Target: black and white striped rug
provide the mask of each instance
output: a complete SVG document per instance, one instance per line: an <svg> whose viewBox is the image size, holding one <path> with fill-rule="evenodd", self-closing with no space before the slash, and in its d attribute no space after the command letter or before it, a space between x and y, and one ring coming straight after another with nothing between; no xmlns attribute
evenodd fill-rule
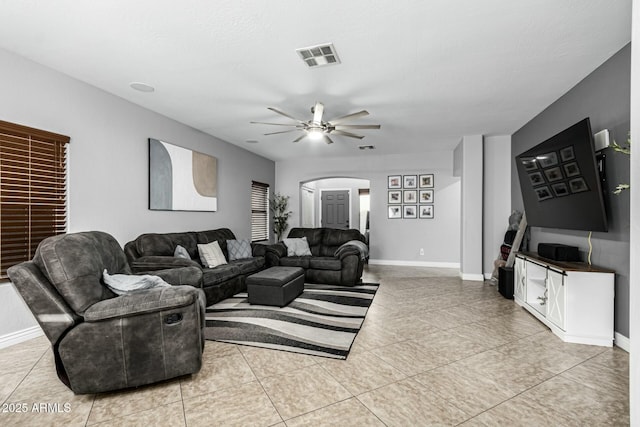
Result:
<svg viewBox="0 0 640 427"><path fill-rule="evenodd" d="M340 359L346 359L355 338L362 325L379 285L366 283L359 286L348 287L316 284L305 284L304 292L287 306L283 308L248 304L247 293L241 293L206 308L206 322L205 335L206 339L225 342L301 353Z"/></svg>

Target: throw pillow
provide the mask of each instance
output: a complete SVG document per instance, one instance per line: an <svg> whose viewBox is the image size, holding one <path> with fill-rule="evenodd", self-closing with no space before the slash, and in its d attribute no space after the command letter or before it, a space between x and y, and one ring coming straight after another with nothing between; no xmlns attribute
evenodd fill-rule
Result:
<svg viewBox="0 0 640 427"><path fill-rule="evenodd" d="M174 252L174 257L186 259L191 259L191 258L187 250L187 249L180 245L177 245Z"/></svg>
<svg viewBox="0 0 640 427"><path fill-rule="evenodd" d="M159 277L151 275L131 275L119 274L109 275L106 269L103 270L103 279L107 287L113 291L116 295L124 295L135 292L158 287L169 287L172 286Z"/></svg>
<svg viewBox="0 0 640 427"><path fill-rule="evenodd" d="M252 256L252 251L250 241L247 239L240 240L226 240L229 259L229 261L251 258Z"/></svg>
<svg viewBox="0 0 640 427"><path fill-rule="evenodd" d="M204 266L209 268L213 268L219 265L228 264L221 249L217 241L206 244L198 244L198 250L200 255L201 261Z"/></svg>
<svg viewBox="0 0 640 427"><path fill-rule="evenodd" d="M287 256L312 256L306 237L300 238L286 238L282 240L287 248Z"/></svg>

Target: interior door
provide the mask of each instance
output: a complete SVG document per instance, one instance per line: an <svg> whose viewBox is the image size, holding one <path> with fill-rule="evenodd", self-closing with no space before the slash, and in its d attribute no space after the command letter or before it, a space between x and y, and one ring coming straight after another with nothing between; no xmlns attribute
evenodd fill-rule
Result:
<svg viewBox="0 0 640 427"><path fill-rule="evenodd" d="M342 229L348 229L350 225L349 222L349 190L332 190L330 191L323 191L322 194L321 206L322 212L321 226L324 227Z"/></svg>

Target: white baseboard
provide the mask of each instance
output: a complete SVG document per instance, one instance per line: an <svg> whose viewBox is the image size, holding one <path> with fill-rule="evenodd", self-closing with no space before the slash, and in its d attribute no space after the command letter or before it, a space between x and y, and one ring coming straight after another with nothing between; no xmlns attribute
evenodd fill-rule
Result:
<svg viewBox="0 0 640 427"><path fill-rule="evenodd" d="M620 348L628 353L630 353L630 339L624 336L617 332L615 332L614 335L614 344Z"/></svg>
<svg viewBox="0 0 640 427"><path fill-rule="evenodd" d="M370 259L368 264L377 265L404 266L422 267L445 268L460 268L460 264L453 262L440 262L418 261L389 260L379 259Z"/></svg>
<svg viewBox="0 0 640 427"><path fill-rule="evenodd" d="M492 273L484 273L484 279L487 280L491 280L492 278Z"/></svg>
<svg viewBox="0 0 640 427"><path fill-rule="evenodd" d="M43 335L43 330L37 325L32 327L1 336L0 337L0 349L4 348L26 341Z"/></svg>
<svg viewBox="0 0 640 427"><path fill-rule="evenodd" d="M484 281L484 275L480 273L481 274L474 274L464 273L460 272L460 276L462 280L469 281Z"/></svg>

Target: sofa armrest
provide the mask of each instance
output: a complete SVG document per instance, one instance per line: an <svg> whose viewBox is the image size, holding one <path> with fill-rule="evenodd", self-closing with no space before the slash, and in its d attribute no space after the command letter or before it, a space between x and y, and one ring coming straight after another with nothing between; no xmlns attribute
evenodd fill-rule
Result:
<svg viewBox="0 0 640 427"><path fill-rule="evenodd" d="M172 269L182 267L193 267L202 268L198 261L170 256L145 256L137 259L129 264L134 273L146 273L155 272L159 270Z"/></svg>
<svg viewBox="0 0 640 427"><path fill-rule="evenodd" d="M361 251L356 246L348 245L344 245L339 248L338 248L334 254L335 257L340 259L342 260L348 256L353 255L358 256L356 257L361 258Z"/></svg>
<svg viewBox="0 0 640 427"><path fill-rule="evenodd" d="M255 257L264 257L266 256L266 252L269 245L261 243L251 243L252 252L252 256Z"/></svg>
<svg viewBox="0 0 640 427"><path fill-rule="evenodd" d="M270 245L266 248L265 257L266 265L269 267L274 266L278 266L280 263L279 259L287 256L287 248L285 244L281 242L275 243L277 244Z"/></svg>
<svg viewBox="0 0 640 427"><path fill-rule="evenodd" d="M200 267L191 266L189 267L180 267L155 271L146 272L145 274L149 274L159 276L168 283L172 285L189 285L198 288L202 288L202 283L203 273Z"/></svg>
<svg viewBox="0 0 640 427"><path fill-rule="evenodd" d="M97 322L110 319L134 316L149 313L164 311L182 307L192 304L200 298L204 299L204 292L189 286L179 286L177 287L169 287L155 288L118 297L100 301L94 304L87 309L84 314L84 318L86 322Z"/></svg>

